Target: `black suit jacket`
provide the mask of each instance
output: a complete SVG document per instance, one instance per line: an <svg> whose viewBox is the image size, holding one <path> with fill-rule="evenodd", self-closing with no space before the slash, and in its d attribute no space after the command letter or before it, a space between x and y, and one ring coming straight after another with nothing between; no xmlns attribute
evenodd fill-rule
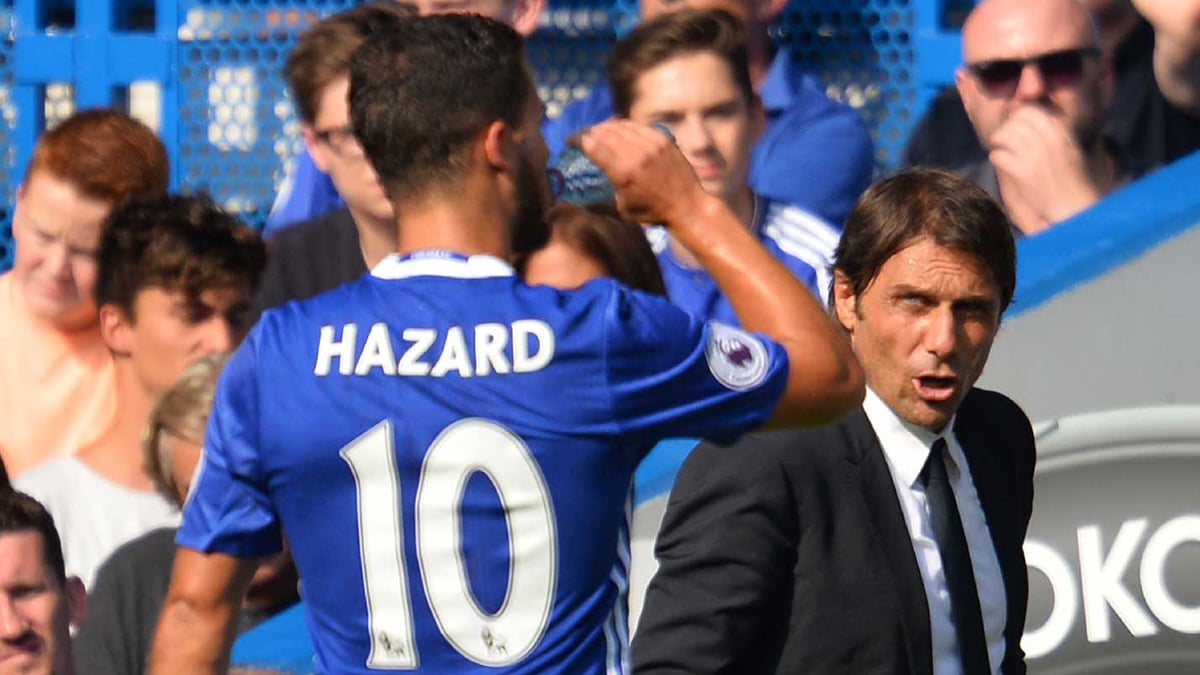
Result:
<svg viewBox="0 0 1200 675"><path fill-rule="evenodd" d="M636 673L932 674L930 620L920 572L881 445L861 409L838 424L817 429L757 434L728 449L705 443L693 452L677 476L655 550L661 567L649 586L633 649ZM1019 644L1025 622L1028 581L1022 546L1030 516L1035 446L1029 421L1015 403L1000 394L976 389L969 392L959 409L954 430L968 462L997 554L1007 596L1006 652L1002 668L1006 675L1026 672Z"/></svg>

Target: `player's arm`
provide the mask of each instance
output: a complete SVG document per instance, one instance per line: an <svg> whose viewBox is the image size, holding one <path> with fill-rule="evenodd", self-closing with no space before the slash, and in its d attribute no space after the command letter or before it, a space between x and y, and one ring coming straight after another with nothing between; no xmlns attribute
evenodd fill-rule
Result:
<svg viewBox="0 0 1200 675"><path fill-rule="evenodd" d="M603 169L617 188L618 204L625 216L640 222L662 223L702 263L732 305L744 328L767 335L785 348L790 364L787 386L767 426L817 425L831 422L861 404L864 393L864 377L847 341L809 290L773 256L719 199L704 192L690 165L670 139L646 126L624 120L612 120L590 128L581 139L581 148Z"/></svg>
<svg viewBox="0 0 1200 675"><path fill-rule="evenodd" d="M156 632L150 662L150 674L155 675L214 675L227 672L230 652L235 633L238 612L257 565L257 559L236 557L219 553L203 553L181 546L176 556L170 585Z"/></svg>

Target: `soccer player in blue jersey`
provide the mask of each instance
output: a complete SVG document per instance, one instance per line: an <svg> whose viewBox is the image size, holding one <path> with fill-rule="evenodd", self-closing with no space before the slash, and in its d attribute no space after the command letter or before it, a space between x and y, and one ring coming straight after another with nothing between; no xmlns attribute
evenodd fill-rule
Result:
<svg viewBox="0 0 1200 675"><path fill-rule="evenodd" d="M668 127L707 191L720 198L766 248L822 299L828 296L832 255L840 237L840 229L801 207L761 197L749 187L752 147L765 126L763 105L752 86L743 26L733 15L722 10L685 9L661 15L642 23L614 47L608 69L617 115L647 124L656 123ZM698 317L736 323L738 314L713 277L703 270L696 253L665 228L651 227L647 234L656 253L671 301Z"/></svg>
<svg viewBox="0 0 1200 675"><path fill-rule="evenodd" d="M663 436L690 434L729 439L764 423L783 426L830 421L860 403L862 374L845 341L813 296L746 231L723 203L704 192L687 162L663 134L626 120L592 128L582 146L615 182L625 217L663 223L692 248L729 295L749 331L697 320L658 298L598 278L571 292L524 285L504 260L545 240L544 214L549 195L540 105L518 33L478 15L403 19L394 31L370 38L352 60L350 98L354 130L394 204L400 247L369 275L327 294L267 311L228 364L216 395L202 465L185 511L172 583L157 633L150 671L162 675L220 672L226 664L234 617L257 557L277 552L285 529L301 575L318 672L359 674L398 669L438 673L612 673L626 670L622 550L630 480L641 454Z"/></svg>

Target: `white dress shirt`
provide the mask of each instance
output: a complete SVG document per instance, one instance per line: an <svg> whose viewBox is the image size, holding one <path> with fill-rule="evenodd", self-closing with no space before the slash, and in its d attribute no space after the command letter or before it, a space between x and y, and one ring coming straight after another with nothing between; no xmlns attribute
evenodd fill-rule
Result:
<svg viewBox="0 0 1200 675"><path fill-rule="evenodd" d="M961 661L958 656L954 625L951 619L951 605L940 554L935 540L924 487L919 477L934 442L938 437L946 439L948 453L947 472L959 511L970 555L980 603L991 672L998 675L1005 651L1004 629L1007 617L1006 594L999 564L981 505L963 451L952 431L954 420L950 420L942 434L937 434L902 420L869 388L862 406L882 446L901 506L923 582L931 621L933 675L962 675Z"/></svg>

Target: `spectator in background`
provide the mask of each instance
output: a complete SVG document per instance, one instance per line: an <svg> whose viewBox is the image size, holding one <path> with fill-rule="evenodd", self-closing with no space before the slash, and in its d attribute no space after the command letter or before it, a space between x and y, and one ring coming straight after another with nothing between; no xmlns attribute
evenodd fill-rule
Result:
<svg viewBox="0 0 1200 675"><path fill-rule="evenodd" d="M62 550L53 519L43 506L26 494L4 489L0 494L0 674L74 675L75 671L71 650L70 626L82 621L86 612L86 595L80 579L66 576Z"/></svg>
<svg viewBox="0 0 1200 675"><path fill-rule="evenodd" d="M66 455L92 443L109 427L114 411L114 375L111 354L101 339L93 293L96 276L96 254L103 219L116 204L131 196L161 194L168 189L169 171L166 149L150 129L122 113L106 110L80 111L40 137L17 195L12 230L16 248L13 270L0 276L0 429L0 456L13 479L47 459Z"/></svg>
<svg viewBox="0 0 1200 675"><path fill-rule="evenodd" d="M384 30L396 19L413 14L412 8L389 0L359 6L326 18L307 30L289 55L284 71L301 123L301 132L308 156L335 187L344 205L277 233L270 242L271 255L254 299L254 319L265 309L293 299L303 299L339 286L360 276L395 249L396 239L392 208L370 164L352 133L347 95L350 57L372 32Z"/></svg>
<svg viewBox="0 0 1200 675"><path fill-rule="evenodd" d="M551 236L545 246L529 254L518 256L514 267L529 285L543 284L563 289L574 289L595 278L610 276L630 288L658 295L667 295L658 262L639 225L622 219L616 211L608 212L603 207L595 206L586 209L560 201L546 214Z"/></svg>
<svg viewBox="0 0 1200 675"><path fill-rule="evenodd" d="M870 183L874 168L874 152L869 133L858 112L827 97L818 81L798 69L789 50L773 48L767 29L786 5L786 0L642 0L640 7L642 20L650 20L680 9L724 9L743 21L750 80L760 99L766 125L753 146L748 183L757 193L770 200L797 205L840 227L857 197ZM620 106L614 106L614 91L598 85L583 99L570 104L556 119L546 122L545 134L553 157L562 152L570 135L617 113ZM704 86L703 80L690 84Z"/></svg>
<svg viewBox="0 0 1200 675"><path fill-rule="evenodd" d="M100 564L121 544L149 530L178 523L178 515L141 470L141 443L154 405L192 361L215 352L229 351L239 340L250 295L264 264L265 249L258 235L204 198L163 196L127 202L113 210L105 222L99 248L96 291L102 335L115 360L117 413L101 436L74 455L46 463L14 480L14 485L40 499L61 525L67 569L90 586Z"/></svg>
<svg viewBox="0 0 1200 675"><path fill-rule="evenodd" d="M1148 170L1173 161L1200 148L1200 0L1078 0L1080 4L1091 11L1099 30L1104 59L1110 63L1114 77L1112 103L1101 117L1103 136L1114 144L1119 156L1129 157L1138 166ZM914 129L905 152L905 163L955 169L987 159L955 88L949 88L934 100ZM1024 56L1033 56L1053 50L1052 45L1029 43Z"/></svg>
<svg viewBox="0 0 1200 675"><path fill-rule="evenodd" d="M969 15L963 29L963 65L956 73L956 85L978 137L988 152L988 159L960 168L958 172L975 181L1004 205L1018 234L1035 234L1090 207L1104 195L1134 178L1139 171L1102 136L1102 121L1112 99L1112 77L1089 12L1074 0L986 0Z"/></svg>
<svg viewBox="0 0 1200 675"><path fill-rule="evenodd" d="M313 219L345 206L345 196L331 174L315 162L311 144L306 140L305 150L295 157L295 163L270 212L264 230L264 235L271 236L277 231L289 225ZM546 5L546 0L417 0L410 4L422 15L450 13L476 13L507 24L523 36L529 36L536 30L542 12Z"/></svg>
<svg viewBox="0 0 1200 675"><path fill-rule="evenodd" d="M119 547L98 572L95 588L90 593L88 618L76 636L74 647L77 662L88 664L88 675L137 675L145 672L155 626L168 587L175 553L175 527L154 530ZM188 366L180 380L156 404L143 447L144 469L160 494L178 511L189 493L191 478L200 459L202 443L216 383L227 356L216 353ZM238 632L242 632L298 601L296 574L289 555L284 554L261 561L239 615Z"/></svg>
<svg viewBox="0 0 1200 675"><path fill-rule="evenodd" d="M819 298L825 298L829 287L829 266L841 230L797 206L772 201L755 193L747 183L751 162L751 147L764 126L763 107L752 86L747 56L747 43L739 20L724 10L683 10L660 15L641 24L614 46L607 70L617 115L645 124L659 123L667 127L708 193L720 199L753 235ZM695 255L660 227L652 227L646 232L659 262L670 300L696 317L737 324L734 308L698 263Z"/></svg>

